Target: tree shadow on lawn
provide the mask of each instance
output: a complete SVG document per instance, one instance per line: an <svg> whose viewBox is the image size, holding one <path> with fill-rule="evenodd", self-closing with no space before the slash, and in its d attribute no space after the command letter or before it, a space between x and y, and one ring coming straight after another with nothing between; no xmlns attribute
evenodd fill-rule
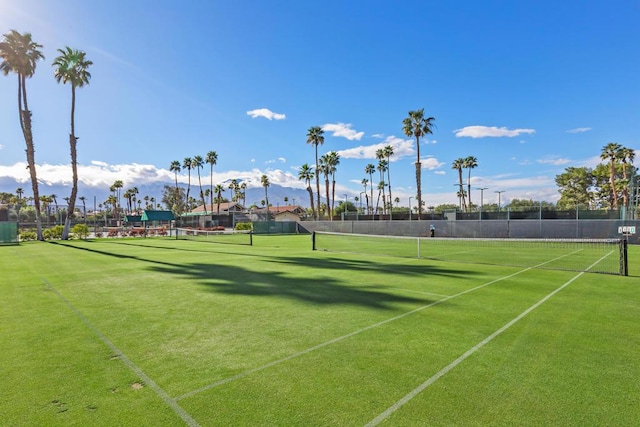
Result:
<svg viewBox="0 0 640 427"><path fill-rule="evenodd" d="M454 275L454 270L442 270L437 267L405 264L386 265L382 269L380 264L372 261L362 261L342 260L334 258L327 259L299 258L264 256L279 267L278 269L254 270L240 266L217 263L176 263L143 258L138 256L111 252L93 248L57 242L49 242L64 247L122 259L132 260L148 264L147 270L192 280L213 292L234 295L277 297L296 300L312 304L340 304L362 306L380 309L391 309L395 303L425 305L436 301L425 297L406 297L384 289L396 284L388 283L389 278L383 275L378 275L379 283L358 286L348 282L350 272L354 270L367 271L391 272L403 274L422 275L426 278L436 275ZM300 268L329 270L332 274L325 276L312 275L303 278L287 276L285 264L294 264ZM456 276L464 272L455 270Z"/></svg>

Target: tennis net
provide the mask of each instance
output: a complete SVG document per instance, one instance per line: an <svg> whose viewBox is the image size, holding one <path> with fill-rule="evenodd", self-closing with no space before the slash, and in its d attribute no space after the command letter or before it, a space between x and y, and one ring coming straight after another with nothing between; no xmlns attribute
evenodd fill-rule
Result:
<svg viewBox="0 0 640 427"><path fill-rule="evenodd" d="M181 240L189 240L216 243L229 244L252 245L253 241L253 235L251 231L240 231L204 230L185 228L175 228L176 239Z"/></svg>
<svg viewBox="0 0 640 427"><path fill-rule="evenodd" d="M431 259L435 260L534 268L588 272L609 274L628 275L626 240L616 239L503 239L435 238L369 235L323 232L315 231L313 237L313 249L316 250Z"/></svg>

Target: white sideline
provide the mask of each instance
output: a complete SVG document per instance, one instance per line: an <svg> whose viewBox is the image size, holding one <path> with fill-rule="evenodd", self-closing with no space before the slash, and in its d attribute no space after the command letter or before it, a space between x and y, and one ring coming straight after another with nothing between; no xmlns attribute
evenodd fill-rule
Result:
<svg viewBox="0 0 640 427"><path fill-rule="evenodd" d="M371 427L376 426L387 418L401 407L454 368L477 351L524 317L584 274L586 272L581 272L531 306L516 317L490 335L460 356L424 382L384 411L371 421L364 426ZM607 254L587 268L588 271L610 254Z"/></svg>
<svg viewBox="0 0 640 427"><path fill-rule="evenodd" d="M222 379L186 393L182 395L175 397L175 401L178 401L227 383L243 378L249 375L282 363L311 352L383 325L403 318L456 297L461 296L490 285L510 278L527 271L534 269L543 265L571 255L577 251L569 253L544 262L535 266L529 267L506 276L498 278L478 286L466 290L412 310L347 334L330 340L266 364L243 372L234 376Z"/></svg>
<svg viewBox="0 0 640 427"><path fill-rule="evenodd" d="M112 351L117 355L119 359L147 385L190 427L199 427L199 425L187 412L156 383L138 367L117 347L104 335L73 305L55 288L44 278L42 279L49 289L54 292L65 305Z"/></svg>

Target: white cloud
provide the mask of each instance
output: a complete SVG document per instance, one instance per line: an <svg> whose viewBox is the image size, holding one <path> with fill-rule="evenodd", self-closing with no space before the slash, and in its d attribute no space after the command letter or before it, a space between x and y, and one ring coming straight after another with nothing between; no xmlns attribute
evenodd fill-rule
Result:
<svg viewBox="0 0 640 427"><path fill-rule="evenodd" d="M283 163L286 163L286 158L282 157L279 157L278 160Z"/></svg>
<svg viewBox="0 0 640 427"><path fill-rule="evenodd" d="M518 129L510 130L505 127L501 127L473 126L469 126L455 130L456 137L469 137L473 138L496 137L514 137L523 134L531 134L535 133L535 129Z"/></svg>
<svg viewBox="0 0 640 427"><path fill-rule="evenodd" d="M0 145L0 149L1 151L4 147L1 143Z"/></svg>
<svg viewBox="0 0 640 427"><path fill-rule="evenodd" d="M375 138L381 139L384 138L384 134L373 134L372 137Z"/></svg>
<svg viewBox="0 0 640 427"><path fill-rule="evenodd" d="M581 133L590 131L593 128L589 127L579 127L581 128L576 128L565 131L568 133Z"/></svg>
<svg viewBox="0 0 640 427"><path fill-rule="evenodd" d="M258 109L247 111L247 115L251 116L253 118L263 117L269 120L283 120L287 117L285 114L275 113L270 110L266 108L262 108Z"/></svg>
<svg viewBox="0 0 640 427"><path fill-rule="evenodd" d="M439 175L446 175L446 171L439 170L441 171L435 171L434 174Z"/></svg>
<svg viewBox="0 0 640 427"><path fill-rule="evenodd" d="M388 136L383 142L368 146L361 146L339 151L338 152L341 158L364 159L376 159L376 151L390 145L394 148L394 155L389 159L393 162L405 157L416 154L415 153L412 140L403 139L393 136Z"/></svg>
<svg viewBox="0 0 640 427"><path fill-rule="evenodd" d="M327 132L333 132L333 136L339 137L343 137L349 140L360 140L364 136L364 132L358 132L352 129L352 124L339 123L333 124L329 123L322 126L322 129Z"/></svg>
<svg viewBox="0 0 640 427"><path fill-rule="evenodd" d="M430 158L423 159L421 160L421 164L422 168L430 170L438 169L444 165L444 162L439 162L436 158L432 157L428 157Z"/></svg>
<svg viewBox="0 0 640 427"><path fill-rule="evenodd" d="M544 164L548 164L556 166L562 165L572 162L568 159L564 158L546 158L548 159L543 159L537 160L537 163Z"/></svg>

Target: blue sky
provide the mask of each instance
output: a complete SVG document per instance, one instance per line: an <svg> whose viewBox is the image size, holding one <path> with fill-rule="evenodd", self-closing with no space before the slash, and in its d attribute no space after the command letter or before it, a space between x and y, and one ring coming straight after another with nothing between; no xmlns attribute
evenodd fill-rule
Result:
<svg viewBox="0 0 640 427"><path fill-rule="evenodd" d="M124 180L125 188L150 183L173 183L169 162L215 150L218 154L213 183L238 178L258 187L260 174L266 173L273 184L303 189L296 172L302 163L315 163L313 146L306 144L306 132L312 125L325 128L325 142L318 152L339 151L338 194L359 195L366 164L375 162L375 150L389 144L395 147L390 169L393 192L406 207L409 196L415 196L415 142L402 134L402 120L409 110L422 109L436 119L434 133L421 144L423 197L428 205L456 202L457 172L450 167L457 157L476 156L479 164L472 172L472 188L487 187L484 203L498 201L496 191L502 191L502 202L515 198L555 201L559 196L553 178L568 166L596 166L602 146L612 141L640 151L640 59L638 55L640 3L636 1L376 1L163 1L0 0L0 33L13 29L31 32L45 54L27 88L33 114L36 161L45 195L47 186L71 183L68 148L70 88L55 82L51 65L60 47L68 46L86 51L93 63L91 85L78 91L76 121L81 182L100 193L117 179ZM16 184L30 192L16 102L17 78L0 76L0 191L15 191ZM472 190L472 199L479 204L479 192ZM205 167L202 180L208 184L209 171Z"/></svg>

